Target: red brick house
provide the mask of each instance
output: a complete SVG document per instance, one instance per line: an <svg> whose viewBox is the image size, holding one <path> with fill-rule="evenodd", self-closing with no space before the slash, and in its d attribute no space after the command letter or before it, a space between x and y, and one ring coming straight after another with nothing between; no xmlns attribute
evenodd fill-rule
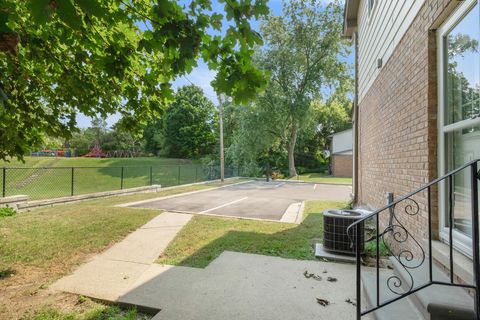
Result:
<svg viewBox="0 0 480 320"><path fill-rule="evenodd" d="M353 162L352 129L348 129L341 132L335 133L330 136L330 167L332 175L338 177L347 177L351 178L353 173Z"/></svg>
<svg viewBox="0 0 480 320"><path fill-rule="evenodd" d="M354 197L356 205L379 209L386 205L390 193L397 199L458 168L480 157L480 7L477 0L346 0L345 9L344 34L355 44L355 70L356 88L354 110ZM381 231L395 223L396 219L416 242L408 241L402 243L392 240L392 233L387 241L391 246L392 254L399 256L406 250L412 253L411 260L422 259L428 262L431 256L436 267L452 274L454 284L472 284L478 288L479 280L475 278L475 254L477 246L472 222L474 178L468 168L437 183L378 215ZM440 299L430 303L448 305L448 299L459 295L455 291L445 292L446 301ZM421 316L434 318L435 312L424 302ZM464 309L480 310L476 299ZM418 206L418 212L411 214L412 207ZM398 211L392 219L391 209ZM402 266L412 274L413 268ZM452 303L450 311L460 304ZM399 276L400 286L406 283ZM454 249L450 254L450 243ZM434 285L426 289L433 291Z"/></svg>

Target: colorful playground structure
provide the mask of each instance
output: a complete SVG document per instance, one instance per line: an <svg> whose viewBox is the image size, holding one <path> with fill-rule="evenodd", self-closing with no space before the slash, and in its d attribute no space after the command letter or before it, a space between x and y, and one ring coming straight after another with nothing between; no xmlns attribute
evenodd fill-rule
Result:
<svg viewBox="0 0 480 320"><path fill-rule="evenodd" d="M31 152L31 156L34 157L36 156L41 157L73 157L75 153L71 150L55 149L45 149L39 151Z"/></svg>

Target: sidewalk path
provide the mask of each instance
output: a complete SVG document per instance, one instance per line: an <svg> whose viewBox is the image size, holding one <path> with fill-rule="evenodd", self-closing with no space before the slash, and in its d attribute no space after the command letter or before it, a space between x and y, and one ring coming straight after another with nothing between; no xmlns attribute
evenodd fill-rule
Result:
<svg viewBox="0 0 480 320"><path fill-rule="evenodd" d="M192 215L164 212L159 215L115 245L103 253L96 256L90 261L78 268L74 273L59 280L50 287L53 290L69 292L108 301L117 301L119 297L127 293L130 288L159 256L164 251L168 244L176 235L190 220Z"/></svg>

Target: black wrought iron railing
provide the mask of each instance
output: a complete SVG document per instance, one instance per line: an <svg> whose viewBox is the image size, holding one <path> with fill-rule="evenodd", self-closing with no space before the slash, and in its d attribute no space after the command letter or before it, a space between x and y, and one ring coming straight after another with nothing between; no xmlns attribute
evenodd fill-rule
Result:
<svg viewBox="0 0 480 320"><path fill-rule="evenodd" d="M368 307L363 309L362 302L362 268L361 237L355 237L356 257L356 318L358 319L432 285L439 285L459 287L472 290L474 294L474 308L475 318L480 320L480 291L479 208L478 182L480 178L479 166L480 158L466 164L379 209L350 225L346 231L350 234L361 234L361 224L373 221L374 227L374 234L369 238L374 241L376 253L374 261L376 284L375 292ZM464 207L471 211L471 225L473 272L473 283L464 283L460 281L455 281L454 260L454 177L459 174L466 178L466 173L470 173L470 203ZM448 274L449 272L449 281L438 281L433 277L432 230L432 212L437 203L431 199L433 192L437 192L440 185L445 189L445 204L440 208L445 208L448 233L449 259ZM389 253L404 270L410 281L404 281L395 273L386 277L381 277L380 256L381 241ZM428 233L426 243L415 238L414 233L408 230L402 217L418 217L422 211L426 213ZM421 267L429 268L427 280L417 285L411 271ZM380 290L390 290L392 298L382 300ZM383 221L388 221L385 226L381 228L380 217L383 213L391 215ZM382 279L386 283L381 283Z"/></svg>

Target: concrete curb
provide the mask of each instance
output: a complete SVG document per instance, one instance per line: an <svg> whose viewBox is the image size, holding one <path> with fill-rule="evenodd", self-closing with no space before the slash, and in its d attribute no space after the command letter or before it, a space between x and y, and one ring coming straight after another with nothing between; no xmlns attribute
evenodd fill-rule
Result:
<svg viewBox="0 0 480 320"><path fill-rule="evenodd" d="M162 189L160 185L149 186L132 188L127 189L110 191L94 193L65 197L49 199L41 200L27 201L16 204L19 211L33 208L38 207L60 204L68 203L105 197L109 197L123 195L128 195L138 193L142 193L157 192Z"/></svg>
<svg viewBox="0 0 480 320"><path fill-rule="evenodd" d="M280 220L280 222L287 223L289 223L300 224L302 220L304 208L304 205L305 201L301 201L303 202L292 203L286 210Z"/></svg>
<svg viewBox="0 0 480 320"><path fill-rule="evenodd" d="M297 183L310 184L314 184L340 186L352 186L352 184L338 183L318 182L314 182L301 180L297 180L279 179L271 180L271 181L276 182L280 182ZM263 178L251 178L254 180L260 180L264 181L267 179Z"/></svg>
<svg viewBox="0 0 480 320"><path fill-rule="evenodd" d="M161 185L157 185L138 187L119 190L115 190L95 193L56 198L39 200L28 201L28 196L22 195L18 195L4 198L0 198L0 206L7 204L14 207L19 211L23 211L39 207L47 206L51 206L59 204L64 204L93 199L135 194L138 193L153 193L161 191L187 187L189 186L213 183L220 182L220 178L215 180L212 180L168 187L161 187ZM227 181L229 180L240 179L237 177L223 179Z"/></svg>

